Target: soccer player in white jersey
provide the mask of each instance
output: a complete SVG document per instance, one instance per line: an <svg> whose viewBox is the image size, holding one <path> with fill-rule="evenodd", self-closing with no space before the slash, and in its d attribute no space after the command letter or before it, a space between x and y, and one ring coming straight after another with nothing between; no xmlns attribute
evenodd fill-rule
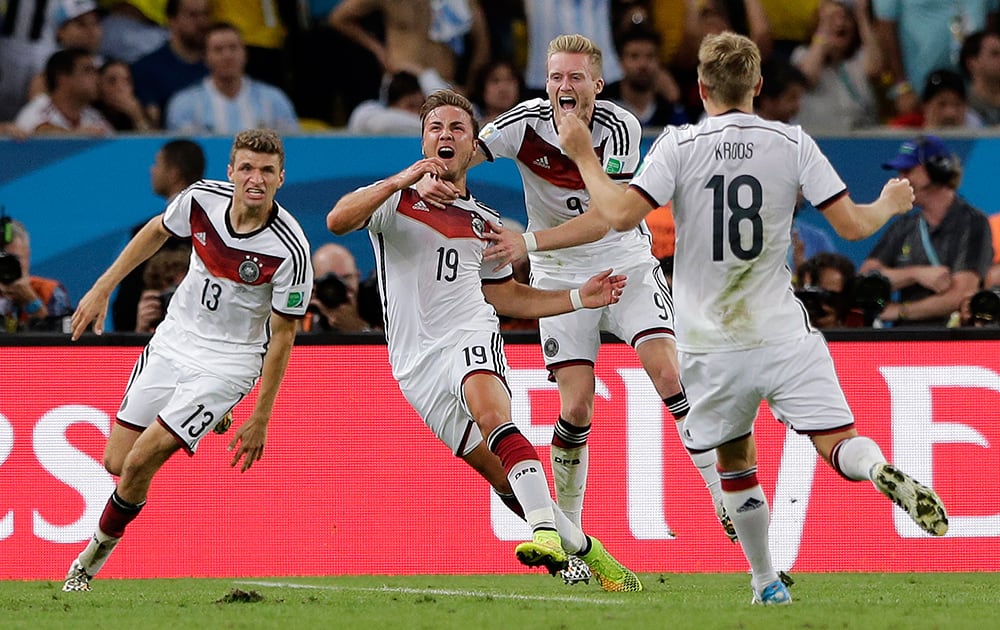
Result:
<svg viewBox="0 0 1000 630"><path fill-rule="evenodd" d="M270 129L239 132L232 146L227 172L230 182L202 180L195 183L174 198L163 213L147 222L82 299L72 318L72 338L76 341L93 321L93 332L102 333L110 294L125 275L159 249L169 236L190 237L194 246L189 269L170 302L167 313L135 365L104 452L105 468L120 479L104 510L92 540L72 564L64 584L63 591L90 591L90 579L99 571L122 536L127 525L139 515L155 472L179 449L192 456L202 438L210 431L223 432L230 411L260 379L258 400L249 418L238 429L227 447L235 453L230 464L244 472L262 456L273 405L289 359L298 320L306 314L313 283L309 244L297 221L273 199L284 180L284 151L280 137Z"/></svg>
<svg viewBox="0 0 1000 630"><path fill-rule="evenodd" d="M327 227L337 235L367 227L375 253L391 366L403 394L441 441L486 479L511 509L524 518L533 530L533 539L516 546L517 559L529 566L544 566L553 574L567 566L567 551L582 557L607 591L639 591L642 587L637 577L611 557L596 538L589 537L567 518L551 498L545 474L535 449L512 422L510 392L504 379L507 368L497 314L529 318L600 307L617 300L625 285L625 278L606 269L572 289L540 290L515 282L510 266L495 269L481 260L490 223L499 223L499 214L474 199L466 188L466 171L476 150L478 126L468 99L449 90L432 93L421 110L423 158L397 174L357 190L341 198L327 215ZM414 186L426 173L446 181L460 193L455 202L438 207L426 201Z"/></svg>
<svg viewBox="0 0 1000 630"><path fill-rule="evenodd" d="M568 516L580 527L589 465L588 439L594 410L595 381L594 366L599 349L601 331L609 331L635 348L637 356L678 427L689 408L679 377L673 327L673 308L670 289L652 252L650 236L644 225L614 232L600 217L586 211L591 201L575 164L559 149L557 135L559 118L573 112L591 126L591 148L607 173L619 182L627 182L638 165L641 128L635 116L610 101L596 100L604 84L602 76L602 50L582 35L561 35L549 43L547 60L547 99L529 99L496 118L480 132L481 150L474 163L498 156L514 159L524 184L529 231L525 235L500 228L487 237L496 242L486 253L486 259L499 265L529 255L533 287L570 288L599 269L609 265L629 277L629 286L618 303L599 310L581 311L540 320L540 333L544 358L560 393L560 414L555 425L550 453L558 502ZM690 455L711 493L717 514L731 539L736 537L723 508L714 451ZM568 584L589 578L583 566L571 558L572 566L562 575Z"/></svg>
<svg viewBox="0 0 1000 630"><path fill-rule="evenodd" d="M937 494L888 462L875 442L858 434L823 336L810 326L804 306L794 297L786 257L798 191L820 209L839 235L852 241L869 236L893 216L910 210L914 194L907 180L891 179L873 203L856 205L839 176L813 140L800 127L764 120L753 114L752 100L761 87L759 50L748 38L730 33L705 37L699 52L698 88L708 116L700 124L666 129L656 141L627 190L609 180L590 148L590 132L581 119L566 118L560 128L560 144L579 166L593 200L593 209L618 230L634 226L652 209L672 199L677 231L674 280L679 356L692 407L681 432L687 448L695 453L716 449L725 504L752 570L753 602L767 604L790 604L790 595L774 569L768 547L769 508L757 479L753 425L761 400L767 400L776 417L797 432L809 436L820 455L845 479L868 481L908 513L918 526L932 535L945 535L948 524L945 509Z"/></svg>

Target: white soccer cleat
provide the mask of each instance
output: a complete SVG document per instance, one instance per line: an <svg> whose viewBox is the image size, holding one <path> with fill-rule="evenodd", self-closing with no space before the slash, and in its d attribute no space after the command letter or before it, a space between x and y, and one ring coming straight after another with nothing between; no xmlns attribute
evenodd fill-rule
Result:
<svg viewBox="0 0 1000 630"><path fill-rule="evenodd" d="M879 491L908 513L911 518L921 529L934 536L942 536L948 531L948 517L944 506L936 492L932 489L920 483L891 464L883 463L877 465L871 481Z"/></svg>
<svg viewBox="0 0 1000 630"><path fill-rule="evenodd" d="M86 591L90 591L91 589L89 582L91 578L86 572L80 564L78 560L74 560L68 572L63 586L61 590L65 592Z"/></svg>
<svg viewBox="0 0 1000 630"><path fill-rule="evenodd" d="M559 573L566 585L574 585L578 583L584 583L589 584L592 574L590 569L584 561L575 555L569 555L568 560L568 566Z"/></svg>

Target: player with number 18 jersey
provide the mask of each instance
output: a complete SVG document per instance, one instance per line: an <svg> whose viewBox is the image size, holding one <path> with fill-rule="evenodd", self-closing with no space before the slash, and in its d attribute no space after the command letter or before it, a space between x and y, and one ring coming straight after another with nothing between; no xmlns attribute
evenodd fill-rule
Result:
<svg viewBox="0 0 1000 630"><path fill-rule="evenodd" d="M845 184L811 138L799 127L762 119L754 114L732 111L689 126L668 127L655 142L631 185L643 193L654 207L672 199L677 230L674 289L678 350L697 353L751 348L801 338L812 330L806 311L794 296L790 272L785 262L791 242L791 227L798 190L820 210L847 193Z"/></svg>

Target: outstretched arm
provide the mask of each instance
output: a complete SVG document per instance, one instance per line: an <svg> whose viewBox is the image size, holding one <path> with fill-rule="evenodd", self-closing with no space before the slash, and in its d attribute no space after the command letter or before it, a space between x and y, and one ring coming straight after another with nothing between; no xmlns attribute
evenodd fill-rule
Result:
<svg viewBox="0 0 1000 630"><path fill-rule="evenodd" d="M610 229L608 224L595 212L586 212L581 215L555 227L522 234L491 223L492 231L483 236L492 243L484 252L484 260L496 263L496 269L525 257L530 251L549 251L594 242L603 237Z"/></svg>
<svg viewBox="0 0 1000 630"><path fill-rule="evenodd" d="M72 317L72 340L78 340L89 324L93 321L93 330L97 335L102 333L107 312L109 299L112 292L125 276L160 249L170 235L162 221L164 215L160 214L150 220L130 241L114 262L98 279L90 290L84 295Z"/></svg>
<svg viewBox="0 0 1000 630"><path fill-rule="evenodd" d="M505 282L484 284L483 291L485 298L496 310L499 314L511 317L529 319L561 314L584 308L597 308L617 302L626 284L626 277L622 275L611 275L613 270L609 269L592 277L578 289L568 290L544 290L525 285L511 279Z"/></svg>
<svg viewBox="0 0 1000 630"><path fill-rule="evenodd" d="M420 180L426 174L439 175L445 171L445 164L439 157L421 159L395 175L343 196L329 212L326 220L328 229L339 236L363 227L378 207L396 192L408 187Z"/></svg>
<svg viewBox="0 0 1000 630"><path fill-rule="evenodd" d="M914 196L912 187L908 180L899 178L892 178L884 186L878 199L868 204L855 204L848 195L844 195L829 205L822 209L824 216L840 236L848 240L861 240L873 234L895 215L907 213L913 206Z"/></svg>

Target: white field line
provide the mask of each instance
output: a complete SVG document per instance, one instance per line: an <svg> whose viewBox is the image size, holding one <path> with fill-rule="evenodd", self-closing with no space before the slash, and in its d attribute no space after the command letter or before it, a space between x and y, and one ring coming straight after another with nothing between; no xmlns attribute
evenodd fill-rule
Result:
<svg viewBox="0 0 1000 630"><path fill-rule="evenodd" d="M623 605L626 601L587 597L524 595L497 592L441 589L396 587L385 586L377 587L357 587L330 585L321 585L260 581L235 581L236 584L264 587L340 591L391 593L461 597L468 598L480 598L570 603L574 604Z"/></svg>

